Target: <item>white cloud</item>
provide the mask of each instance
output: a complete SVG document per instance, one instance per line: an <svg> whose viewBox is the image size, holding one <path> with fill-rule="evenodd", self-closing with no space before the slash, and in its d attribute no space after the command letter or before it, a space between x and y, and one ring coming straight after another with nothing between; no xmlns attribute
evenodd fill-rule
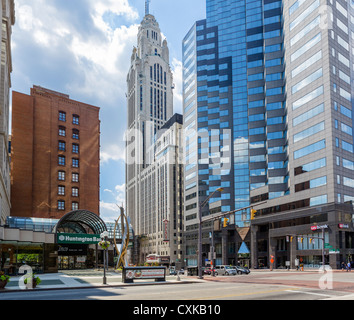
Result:
<svg viewBox="0 0 354 320"><path fill-rule="evenodd" d="M174 112L178 113L183 114L183 71L183 66L182 62L175 58L173 58L172 61L171 67L173 74L173 78L175 86L174 93L173 91L174 97Z"/></svg>
<svg viewBox="0 0 354 320"><path fill-rule="evenodd" d="M121 185L116 185L113 191L109 189L105 189L104 192L110 193L113 199L112 202L105 201L101 201L100 204L100 214L101 218L105 221L113 221L118 218L119 214L119 210L118 206L122 206L124 209L125 205L125 185L124 183Z"/></svg>
<svg viewBox="0 0 354 320"><path fill-rule="evenodd" d="M113 161L125 161L125 152L123 148L119 145L115 144L115 145L110 144L112 145L109 145L102 147L100 155L101 164L107 163L108 162L112 160Z"/></svg>

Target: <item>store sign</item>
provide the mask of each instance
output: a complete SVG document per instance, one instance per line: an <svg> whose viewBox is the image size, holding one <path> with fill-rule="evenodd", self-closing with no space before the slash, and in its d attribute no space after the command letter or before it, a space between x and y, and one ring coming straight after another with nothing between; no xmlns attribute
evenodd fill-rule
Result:
<svg viewBox="0 0 354 320"><path fill-rule="evenodd" d="M163 233L164 239L162 240L166 242L170 241L169 232L169 221L167 220L165 220L163 221L164 225L164 229Z"/></svg>
<svg viewBox="0 0 354 320"><path fill-rule="evenodd" d="M59 244L58 247L58 255L61 256L86 256L87 254L87 245L69 244Z"/></svg>
<svg viewBox="0 0 354 320"><path fill-rule="evenodd" d="M341 223L337 226L341 229L349 229L349 226L350 225Z"/></svg>
<svg viewBox="0 0 354 320"><path fill-rule="evenodd" d="M130 267L126 268L123 268L123 282L130 282L134 280L145 279L154 279L157 281L165 281L166 275L166 268L164 267Z"/></svg>
<svg viewBox="0 0 354 320"><path fill-rule="evenodd" d="M327 223L326 225L321 225L311 226L311 230L314 231L318 230L327 229L328 227Z"/></svg>
<svg viewBox="0 0 354 320"><path fill-rule="evenodd" d="M100 235L94 234L77 234L59 233L61 234L57 234L57 243L60 244L98 244L101 240Z"/></svg>

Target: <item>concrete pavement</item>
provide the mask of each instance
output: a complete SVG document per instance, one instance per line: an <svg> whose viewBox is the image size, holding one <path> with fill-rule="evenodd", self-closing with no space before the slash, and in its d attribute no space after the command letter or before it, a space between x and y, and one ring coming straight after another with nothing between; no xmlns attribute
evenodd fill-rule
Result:
<svg viewBox="0 0 354 320"><path fill-rule="evenodd" d="M70 271L63 271L58 273L48 274L36 274L42 280L35 290L66 289L74 289L96 287L102 287L104 288L118 286L137 286L142 285L182 283L190 283L204 280L188 277L183 275L175 276L166 276L166 282L156 282L152 280L134 280L134 283L128 284L123 283L122 278L122 274L113 270L109 270L106 274L107 284L103 285L103 270L72 270ZM14 276L3 290L0 290L0 295L7 292L22 291L19 285L19 283L21 276Z"/></svg>

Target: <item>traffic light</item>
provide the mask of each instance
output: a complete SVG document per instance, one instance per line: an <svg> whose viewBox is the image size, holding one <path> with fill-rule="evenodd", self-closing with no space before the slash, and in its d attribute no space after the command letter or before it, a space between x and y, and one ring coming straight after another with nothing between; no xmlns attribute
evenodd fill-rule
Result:
<svg viewBox="0 0 354 320"><path fill-rule="evenodd" d="M229 219L225 217L223 221L223 226L225 229L228 225Z"/></svg>
<svg viewBox="0 0 354 320"><path fill-rule="evenodd" d="M255 216L257 212L257 210L253 209L251 209L251 220L254 220L255 218Z"/></svg>

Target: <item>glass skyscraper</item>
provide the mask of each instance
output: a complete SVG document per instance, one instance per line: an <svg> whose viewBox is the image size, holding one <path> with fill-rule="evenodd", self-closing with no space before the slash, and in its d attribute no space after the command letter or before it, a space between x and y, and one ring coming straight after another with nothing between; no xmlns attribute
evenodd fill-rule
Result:
<svg viewBox="0 0 354 320"><path fill-rule="evenodd" d="M274 254L276 266L285 266L285 261L292 261L300 249L289 242L290 235L296 238L300 231L307 233L306 225L327 221L326 243L342 241L352 230L339 236L338 224L346 219L351 221L352 207L345 204L353 199L354 193L354 157L352 123L353 35L354 16L352 3L344 0L299 0L295 1L267 0L206 0L206 19L195 23L183 41L184 85L184 110L186 137L185 209L185 232L187 263L191 265L196 262L198 214L199 205L220 186L224 188L223 193L216 193L202 211L204 217L215 212L232 211L251 206L257 209L256 219L251 221L250 210L241 210L230 216L230 231L222 230L216 241L217 264L227 264L237 261L237 253L244 239L251 249L253 265L263 264L269 266L269 256ZM210 246L209 231L223 229L216 223L203 223L203 254L208 253ZM233 232L250 227L252 231L248 239L232 236ZM339 256L327 255L326 259L334 266L340 259L346 259L349 251ZM314 251L308 262L318 261ZM325 215L318 218L316 212ZM285 230L286 225L294 228Z"/></svg>

